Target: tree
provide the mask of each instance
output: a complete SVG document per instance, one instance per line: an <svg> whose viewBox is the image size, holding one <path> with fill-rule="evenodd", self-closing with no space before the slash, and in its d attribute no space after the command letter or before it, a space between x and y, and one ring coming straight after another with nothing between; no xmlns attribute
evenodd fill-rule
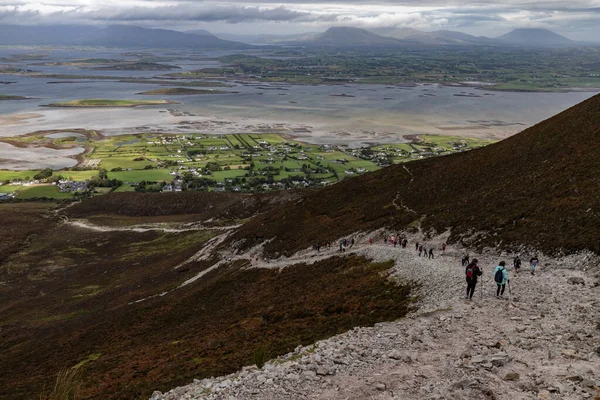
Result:
<svg viewBox="0 0 600 400"><path fill-rule="evenodd" d="M48 168L47 168L34 175L34 179L39 180L49 178L52 174L53 173L52 169Z"/></svg>

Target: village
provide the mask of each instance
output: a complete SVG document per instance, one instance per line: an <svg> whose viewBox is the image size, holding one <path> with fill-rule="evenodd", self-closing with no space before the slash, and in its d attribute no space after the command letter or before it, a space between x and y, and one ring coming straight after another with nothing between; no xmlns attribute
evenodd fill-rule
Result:
<svg viewBox="0 0 600 400"><path fill-rule="evenodd" d="M254 193L268 191L325 186L394 164L465 151L492 143L473 139L431 135L414 138L408 142L356 148L340 145L312 145L289 139L277 134L241 134L219 135L189 134L185 135L143 134L112 136L87 142L86 158L75 167L56 171L0 171L0 201L15 198L51 198L66 199L78 196L92 196L114 191L163 192L179 192L189 190ZM72 138L64 137L54 141L52 145L68 145Z"/></svg>

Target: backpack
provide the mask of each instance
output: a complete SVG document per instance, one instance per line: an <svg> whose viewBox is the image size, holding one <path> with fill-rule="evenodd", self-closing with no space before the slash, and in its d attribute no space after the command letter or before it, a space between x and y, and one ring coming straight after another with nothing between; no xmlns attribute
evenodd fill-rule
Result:
<svg viewBox="0 0 600 400"><path fill-rule="evenodd" d="M494 278L496 283L501 285L504 279L504 275L503 274L504 268L500 269L495 273L495 278Z"/></svg>
<svg viewBox="0 0 600 400"><path fill-rule="evenodd" d="M470 279L474 277L474 267L471 265L467 267L466 273L466 277Z"/></svg>

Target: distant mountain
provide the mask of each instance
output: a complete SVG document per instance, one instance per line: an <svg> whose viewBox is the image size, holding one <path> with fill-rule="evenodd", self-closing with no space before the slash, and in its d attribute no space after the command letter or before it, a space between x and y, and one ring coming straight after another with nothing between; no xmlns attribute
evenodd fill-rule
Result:
<svg viewBox="0 0 600 400"><path fill-rule="evenodd" d="M375 33L382 36L429 45L473 45L494 44L495 40L482 36L478 37L460 32L441 30L430 32L425 32L410 28L395 28L378 28L371 30Z"/></svg>
<svg viewBox="0 0 600 400"><path fill-rule="evenodd" d="M308 40L299 40L294 43L312 46L341 47L349 47L356 46L360 47L367 46L399 46L407 43L397 39L381 36L364 29L349 27L334 27L321 34L319 34Z"/></svg>
<svg viewBox="0 0 600 400"><path fill-rule="evenodd" d="M377 28L372 30L372 32L385 37L389 37L401 40L409 41L421 44L434 45L459 44L464 44L462 41L441 35L437 35L433 32L425 32L410 28Z"/></svg>
<svg viewBox="0 0 600 400"><path fill-rule="evenodd" d="M556 33L546 29L527 29L524 28L520 29L516 29L495 39L503 43L523 46L540 47L556 47L573 46L578 45L578 43Z"/></svg>
<svg viewBox="0 0 600 400"><path fill-rule="evenodd" d="M134 26L114 25L102 28L87 26L70 25L56 26L34 26L0 25L0 45L87 45L113 47L143 47L176 48L229 49L242 49L252 47L246 44L223 40L213 36L193 34L161 29L150 29Z"/></svg>
<svg viewBox="0 0 600 400"><path fill-rule="evenodd" d="M206 30L201 29L197 29L195 30L191 30L183 32L186 33L193 34L197 35L206 36L216 37L214 34Z"/></svg>
<svg viewBox="0 0 600 400"><path fill-rule="evenodd" d="M215 35L222 39L240 42L249 44L264 45L273 45L296 41L304 41L313 39L322 32L306 32L304 33L280 35L272 34L250 35L237 34L219 33Z"/></svg>

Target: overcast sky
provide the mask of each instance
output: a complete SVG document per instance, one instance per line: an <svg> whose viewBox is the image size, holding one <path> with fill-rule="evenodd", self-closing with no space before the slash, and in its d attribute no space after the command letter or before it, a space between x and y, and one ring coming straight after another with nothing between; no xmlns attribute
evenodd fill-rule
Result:
<svg viewBox="0 0 600 400"><path fill-rule="evenodd" d="M478 35L497 36L515 28L524 27L548 28L576 40L600 41L600 0L528 0L524 1L506 0L502 2L483 0L466 1L444 0L356 0L337 1L295 0L287 2L249 0L234 2L223 1L167 0L41 0L34 2L19 0L0 0L0 23L21 24L42 24L69 23L103 25L113 23L182 30L203 28L216 33L293 33L315 31L322 31L332 26L352 26L366 28L391 26L408 27L424 30L449 29Z"/></svg>

